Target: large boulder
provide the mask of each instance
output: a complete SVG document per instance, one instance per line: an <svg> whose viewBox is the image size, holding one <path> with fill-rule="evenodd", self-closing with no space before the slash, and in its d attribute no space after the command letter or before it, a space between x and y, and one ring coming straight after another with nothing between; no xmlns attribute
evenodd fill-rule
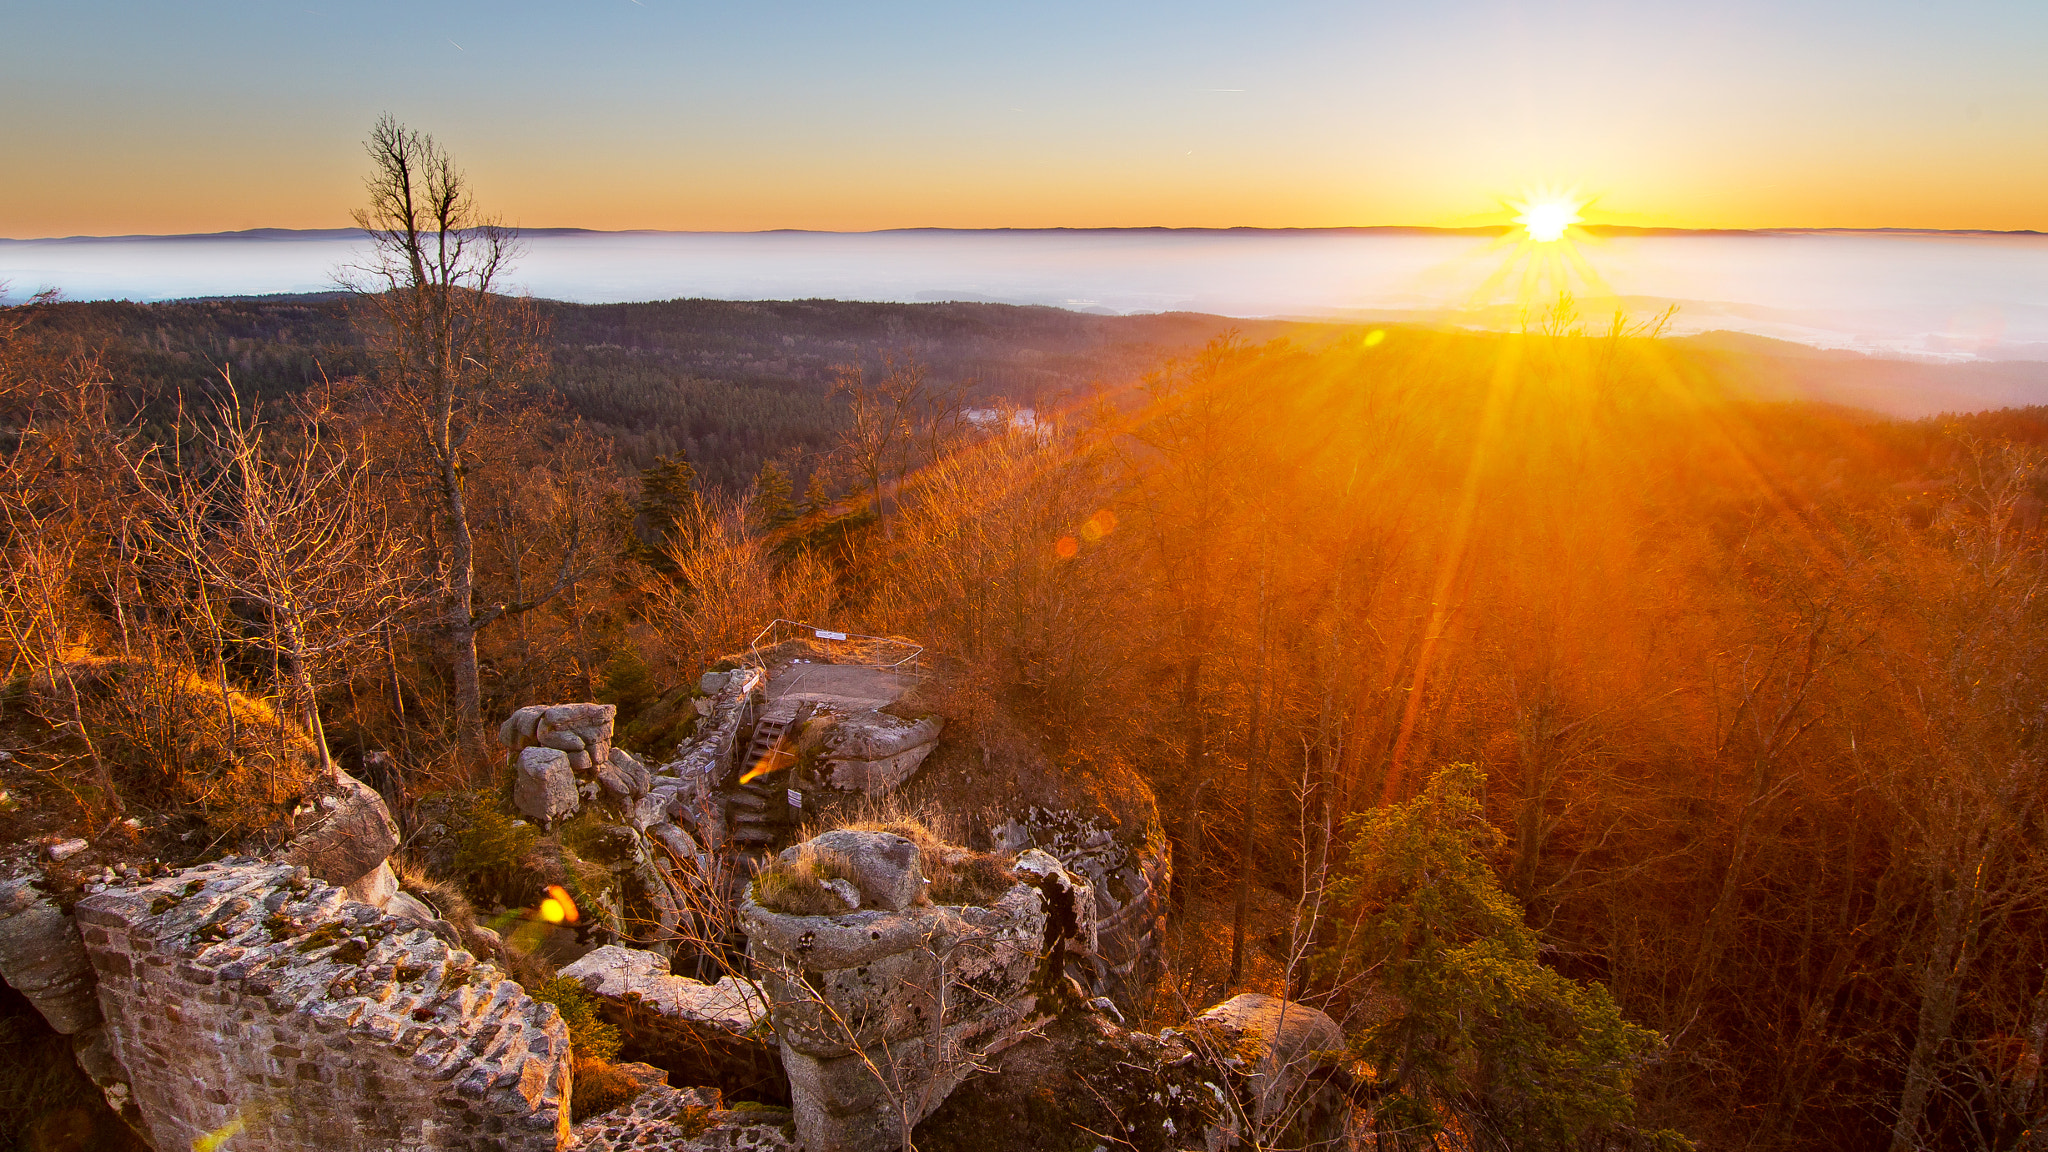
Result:
<svg viewBox="0 0 2048 1152"><path fill-rule="evenodd" d="M914 773L935 748L944 722L935 716L909 721L881 711L862 711L835 717L821 741L825 781L834 789L877 797L890 794Z"/></svg>
<svg viewBox="0 0 2048 1152"><path fill-rule="evenodd" d="M374 789L344 773L337 775L339 788L324 816L317 824L294 839L287 849L286 860L293 865L305 867L314 878L338 886L353 886L383 865L399 843L398 829L382 797Z"/></svg>
<svg viewBox="0 0 2048 1152"><path fill-rule="evenodd" d="M55 1031L70 1036L95 1026L100 1019L95 976L75 921L23 877L0 883L0 977L34 1006Z"/></svg>
<svg viewBox="0 0 2048 1152"><path fill-rule="evenodd" d="M852 884L859 890L862 907L901 911L915 903L924 892L924 880L920 867L918 845L913 841L897 834L875 831L841 829L822 834L808 842L812 849L833 852L845 857L853 868ZM783 856L790 857L801 851L802 845L784 851Z"/></svg>
<svg viewBox="0 0 2048 1152"><path fill-rule="evenodd" d="M901 1147L908 1128L928 1114L984 1059L1014 1039L1037 1006L1050 929L1047 898L1036 884L1020 881L990 905L871 907L832 916L796 916L766 910L748 896L740 906L755 973L769 997L773 1025L788 1076L798 1135L810 1152L874 1152ZM916 875L916 858L877 833L854 833L838 838L839 852L852 848L900 878Z"/></svg>
<svg viewBox="0 0 2048 1152"><path fill-rule="evenodd" d="M575 813L580 805L576 782L567 754L557 749L535 746L520 751L513 791L514 808L531 818L544 823L552 823Z"/></svg>
<svg viewBox="0 0 2048 1152"><path fill-rule="evenodd" d="M538 744L571 753L584 752L592 764L602 763L609 757L617 708L610 704L581 703L550 706L543 711L535 727L534 741Z"/></svg>
<svg viewBox="0 0 2048 1152"><path fill-rule="evenodd" d="M1212 1007L1198 1016L1190 1030L1202 1035L1222 1062L1245 1077L1250 1106L1225 1126L1232 1137L1258 1147L1272 1147L1277 1136L1288 1132L1317 1145L1342 1138L1343 1093L1316 1074L1346 1062L1344 1032L1331 1017L1316 1008L1267 994L1246 992Z"/></svg>
<svg viewBox="0 0 2048 1152"><path fill-rule="evenodd" d="M597 703L576 703L559 705L530 705L519 708L500 726L499 740L515 758L527 748L536 745L568 753L572 766L582 772L608 761L612 745L617 706Z"/></svg>
<svg viewBox="0 0 2048 1152"><path fill-rule="evenodd" d="M501 726L498 736L500 741L512 756L517 757L524 749L535 742L535 729L547 707L540 705L528 705L515 710Z"/></svg>
<svg viewBox="0 0 2048 1152"><path fill-rule="evenodd" d="M757 983L728 974L713 985L671 974L669 959L647 950L605 945L560 969L559 975L577 980L596 995L617 999L632 998L662 1014L742 1035L752 1031L767 1015L768 1003Z"/></svg>

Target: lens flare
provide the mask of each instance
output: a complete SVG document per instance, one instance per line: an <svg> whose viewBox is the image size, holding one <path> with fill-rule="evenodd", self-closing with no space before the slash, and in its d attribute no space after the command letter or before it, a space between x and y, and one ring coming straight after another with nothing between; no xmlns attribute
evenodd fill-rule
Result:
<svg viewBox="0 0 2048 1152"><path fill-rule="evenodd" d="M559 885L548 886L546 898L540 903L538 911L541 919L551 924L573 924L578 921L579 915L576 905L568 892Z"/></svg>

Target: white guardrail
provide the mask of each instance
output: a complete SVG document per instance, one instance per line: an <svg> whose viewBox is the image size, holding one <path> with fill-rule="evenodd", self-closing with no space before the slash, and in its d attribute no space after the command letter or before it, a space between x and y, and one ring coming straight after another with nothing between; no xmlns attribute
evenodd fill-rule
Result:
<svg viewBox="0 0 2048 1152"><path fill-rule="evenodd" d="M777 618L762 629L749 645L755 667L766 669L760 649L797 639L824 643L835 664L917 674L924 646L897 638L874 636L820 628L804 622Z"/></svg>

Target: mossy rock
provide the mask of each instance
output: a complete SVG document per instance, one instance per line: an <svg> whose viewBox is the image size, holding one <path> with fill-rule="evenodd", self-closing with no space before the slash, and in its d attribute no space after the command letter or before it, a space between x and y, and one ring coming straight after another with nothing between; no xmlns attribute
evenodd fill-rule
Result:
<svg viewBox="0 0 2048 1152"><path fill-rule="evenodd" d="M697 694L693 685L686 685L672 690L635 712L627 720L623 706L615 737L615 745L661 762L672 755L676 746L693 736L699 718L694 705Z"/></svg>

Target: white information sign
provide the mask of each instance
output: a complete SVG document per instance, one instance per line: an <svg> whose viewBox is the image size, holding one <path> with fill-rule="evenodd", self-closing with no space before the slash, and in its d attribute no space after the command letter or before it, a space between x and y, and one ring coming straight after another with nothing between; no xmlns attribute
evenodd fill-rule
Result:
<svg viewBox="0 0 2048 1152"><path fill-rule="evenodd" d="M831 640L846 640L848 635L842 632L822 630L814 630L814 634L817 638Z"/></svg>
<svg viewBox="0 0 2048 1152"><path fill-rule="evenodd" d="M786 798L788 806L792 808L799 809L803 808L803 800L802 793L795 789L786 789Z"/></svg>

